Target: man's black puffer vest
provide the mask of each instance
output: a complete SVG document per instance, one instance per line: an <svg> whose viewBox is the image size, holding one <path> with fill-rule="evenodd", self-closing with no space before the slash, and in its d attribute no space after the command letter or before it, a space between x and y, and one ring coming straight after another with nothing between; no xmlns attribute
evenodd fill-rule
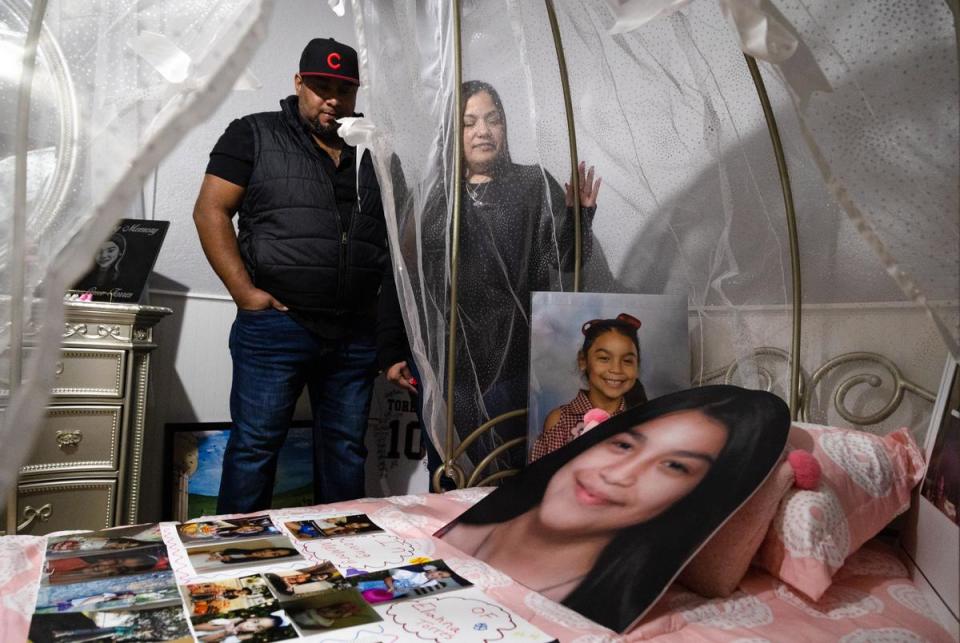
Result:
<svg viewBox="0 0 960 643"><path fill-rule="evenodd" d="M255 149L254 166L239 212L239 244L242 257L255 286L268 292L297 313L333 320L341 316L346 324L356 312L373 310L388 256L384 218L379 187L368 151L362 158L358 175L360 208L355 208L346 229L342 229L332 182L321 164L321 152L299 120L296 95L281 101L282 111L245 116L254 133Z"/></svg>

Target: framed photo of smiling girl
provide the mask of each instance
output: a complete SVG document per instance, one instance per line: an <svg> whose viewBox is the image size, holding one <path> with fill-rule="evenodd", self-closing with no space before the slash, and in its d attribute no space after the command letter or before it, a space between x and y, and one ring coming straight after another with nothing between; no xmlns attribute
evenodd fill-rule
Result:
<svg viewBox="0 0 960 643"><path fill-rule="evenodd" d="M563 446L536 460L434 535L466 554L489 564L530 589L616 631L623 632L644 615L705 541L753 494L773 469L785 448L790 422L788 406L774 394L726 385L714 385L674 392L621 412Z"/></svg>
<svg viewBox="0 0 960 643"><path fill-rule="evenodd" d="M648 295L600 293L533 292L531 311L531 360L528 411L528 459L532 461L581 435L595 413L585 416L592 409L602 410L605 415L614 415L655 397L690 387L687 298L682 295Z"/></svg>

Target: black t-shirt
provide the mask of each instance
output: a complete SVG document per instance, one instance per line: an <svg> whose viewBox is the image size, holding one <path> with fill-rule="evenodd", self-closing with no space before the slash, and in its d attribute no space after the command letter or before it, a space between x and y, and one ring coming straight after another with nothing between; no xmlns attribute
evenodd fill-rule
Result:
<svg viewBox="0 0 960 643"><path fill-rule="evenodd" d="M242 187L246 187L253 170L254 144L253 130L249 124L241 119L235 119L228 126L215 145L211 153L206 172Z"/></svg>
<svg viewBox="0 0 960 643"><path fill-rule="evenodd" d="M228 126L212 150L206 172L242 187L247 187L253 170L254 152L254 135L250 124L242 119L235 119ZM321 148L317 145L323 167L333 184L342 230L348 228L354 205L357 201L355 159L356 151L354 147L344 144L339 165L334 164L333 159Z"/></svg>

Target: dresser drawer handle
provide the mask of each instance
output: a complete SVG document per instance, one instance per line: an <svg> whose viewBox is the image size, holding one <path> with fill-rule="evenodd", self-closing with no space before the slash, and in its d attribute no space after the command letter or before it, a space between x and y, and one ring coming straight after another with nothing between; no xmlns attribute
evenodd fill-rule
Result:
<svg viewBox="0 0 960 643"><path fill-rule="evenodd" d="M74 431L57 431L56 436L56 441L58 446L61 450L65 450L71 447L75 447L81 443L83 437L81 431L78 430Z"/></svg>
<svg viewBox="0 0 960 643"><path fill-rule="evenodd" d="M59 376L63 374L64 370L64 365L63 361L58 361L56 362L55 369L55 377L59 379Z"/></svg>
<svg viewBox="0 0 960 643"><path fill-rule="evenodd" d="M17 531L20 532L26 529L36 520L46 523L52 514L52 507L50 503L45 503L38 510L28 505L24 508L23 513L24 521L17 526Z"/></svg>

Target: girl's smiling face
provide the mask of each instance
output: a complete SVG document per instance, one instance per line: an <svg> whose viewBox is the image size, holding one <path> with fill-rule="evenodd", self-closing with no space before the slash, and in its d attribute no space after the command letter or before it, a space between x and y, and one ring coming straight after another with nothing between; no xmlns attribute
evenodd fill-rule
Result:
<svg viewBox="0 0 960 643"><path fill-rule="evenodd" d="M111 241L107 241L99 248L95 256L95 263L99 266L104 268L112 265L118 258L120 254L120 249L116 242Z"/></svg>
<svg viewBox="0 0 960 643"><path fill-rule="evenodd" d="M698 411L681 411L662 416L613 436L591 447L559 469L548 484L543 501L536 512L542 527L570 535L598 536L605 535L612 537L618 530L653 519L691 492L707 474L727 441L727 428Z"/></svg>
<svg viewBox="0 0 960 643"><path fill-rule="evenodd" d="M578 365L585 375L592 395L599 395L600 399L592 400L596 402L618 400L635 385L639 369L639 358L636 346L630 338L614 330L609 330L598 337L590 346L586 355L580 354L578 358Z"/></svg>

